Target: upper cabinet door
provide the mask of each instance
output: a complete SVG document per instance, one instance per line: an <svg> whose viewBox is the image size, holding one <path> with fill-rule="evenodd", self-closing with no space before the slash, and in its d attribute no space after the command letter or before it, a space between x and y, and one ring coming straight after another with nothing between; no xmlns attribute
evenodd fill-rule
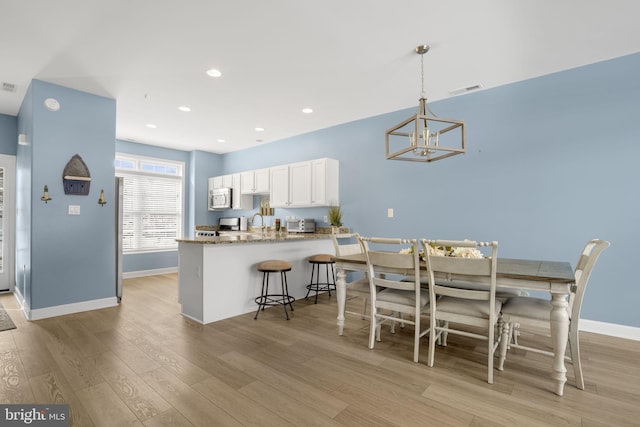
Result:
<svg viewBox="0 0 640 427"><path fill-rule="evenodd" d="M255 193L260 194L269 194L270 190L270 171L268 167L263 169L255 170L254 175Z"/></svg>
<svg viewBox="0 0 640 427"><path fill-rule="evenodd" d="M311 206L324 206L339 205L339 164L337 160L325 158L311 161Z"/></svg>
<svg viewBox="0 0 640 427"><path fill-rule="evenodd" d="M253 196L247 195L242 194L241 189L241 174L237 173L232 175L232 208L238 210L245 210L253 208Z"/></svg>
<svg viewBox="0 0 640 427"><path fill-rule="evenodd" d="M254 171L248 171L240 173L241 179L241 194L254 194Z"/></svg>
<svg viewBox="0 0 640 427"><path fill-rule="evenodd" d="M254 170L243 172L241 174L241 190L242 194L269 194L270 190L270 175L269 168L263 168L265 169Z"/></svg>
<svg viewBox="0 0 640 427"><path fill-rule="evenodd" d="M209 181L210 189L215 189L222 188L223 186L223 177L221 176L216 176L212 178L209 178Z"/></svg>
<svg viewBox="0 0 640 427"><path fill-rule="evenodd" d="M270 168L270 207L289 207L289 165L284 165Z"/></svg>
<svg viewBox="0 0 640 427"><path fill-rule="evenodd" d="M290 207L306 207L311 206L311 192L312 184L311 180L312 170L312 163L309 161L289 165L289 191Z"/></svg>

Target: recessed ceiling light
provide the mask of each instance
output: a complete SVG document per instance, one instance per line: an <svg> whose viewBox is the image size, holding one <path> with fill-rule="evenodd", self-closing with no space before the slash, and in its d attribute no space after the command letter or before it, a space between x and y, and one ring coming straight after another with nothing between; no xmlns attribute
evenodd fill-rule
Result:
<svg viewBox="0 0 640 427"><path fill-rule="evenodd" d="M255 130L261 132L265 130L264 128L260 127L256 127Z"/></svg>
<svg viewBox="0 0 640 427"><path fill-rule="evenodd" d="M225 139L221 138L216 141L220 143L225 143L226 141Z"/></svg>
<svg viewBox="0 0 640 427"><path fill-rule="evenodd" d="M306 107L302 109L302 112L306 114L310 114L313 113L313 109L308 107Z"/></svg>
<svg viewBox="0 0 640 427"><path fill-rule="evenodd" d="M262 143L264 141L261 139L256 139L257 144L258 143Z"/></svg>
<svg viewBox="0 0 640 427"><path fill-rule="evenodd" d="M146 124L146 127L149 128L153 129L157 128L157 125L153 124Z"/></svg>
<svg viewBox="0 0 640 427"><path fill-rule="evenodd" d="M181 111L186 112L190 112L191 110L191 108L186 106L180 106L177 108Z"/></svg>
<svg viewBox="0 0 640 427"><path fill-rule="evenodd" d="M208 69L207 71L206 69L206 74L210 76L211 77L220 77L222 76L222 72L216 69Z"/></svg>

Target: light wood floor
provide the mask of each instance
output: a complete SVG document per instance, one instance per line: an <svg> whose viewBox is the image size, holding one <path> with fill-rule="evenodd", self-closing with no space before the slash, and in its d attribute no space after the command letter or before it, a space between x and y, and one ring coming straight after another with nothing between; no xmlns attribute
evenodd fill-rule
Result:
<svg viewBox="0 0 640 427"><path fill-rule="evenodd" d="M70 403L73 426L101 426L247 426L421 426L432 425L475 426L527 426L544 425L607 426L640 425L640 343L585 333L581 337L586 390L576 390L570 364L564 398L553 394L548 372L551 360L544 356L512 350L503 372L496 371L493 385L486 384L486 350L481 342L450 335L448 348L438 348L435 368L426 367L427 341L423 341L419 364L412 363L412 331L410 326L392 336L386 328L374 351L367 348L368 323L357 317L348 316L344 336L337 336L335 297L320 296L318 304L298 300L291 320L286 321L281 308L271 308L262 313L257 321L249 314L204 326L188 321L179 314L176 274L125 280L123 302L117 307L31 322L25 321L12 295L0 295L0 300L18 327L14 330L0 332L0 403ZM350 308L360 308L360 302L351 300Z"/></svg>

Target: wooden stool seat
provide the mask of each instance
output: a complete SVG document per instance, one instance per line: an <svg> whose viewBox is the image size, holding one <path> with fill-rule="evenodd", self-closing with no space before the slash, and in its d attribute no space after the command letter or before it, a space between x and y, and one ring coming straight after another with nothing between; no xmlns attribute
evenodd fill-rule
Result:
<svg viewBox="0 0 640 427"><path fill-rule="evenodd" d="M335 255L327 254L316 254L308 257L308 262L312 264L312 269L310 283L306 287L308 290L305 298L307 298L312 290L315 292L315 298L314 303L317 303L318 293L323 292L328 292L331 297L331 289L336 290L334 266L335 262L332 258ZM326 282L320 282L319 276L320 268L323 264L325 266ZM331 276L329 273L329 265L331 268ZM314 283L314 272L316 276Z"/></svg>
<svg viewBox="0 0 640 427"><path fill-rule="evenodd" d="M280 272L291 271L292 266L289 262L281 260L268 260L261 262L258 266L258 271L263 272Z"/></svg>
<svg viewBox="0 0 640 427"><path fill-rule="evenodd" d="M285 313L286 319L289 320L289 315L286 307L288 304L293 312L294 310L292 303L296 300L288 292L288 288L286 276L286 272L291 271L292 267L291 263L283 260L269 260L258 263L257 270L263 273L261 295L254 300L259 306L253 319L257 319L259 312L269 306L277 306L282 305ZM270 273L280 273L281 281L281 293L269 293L269 277Z"/></svg>
<svg viewBox="0 0 640 427"><path fill-rule="evenodd" d="M309 257L308 260L311 263L326 264L328 263L335 264L335 261L331 260L334 255L326 254L317 254Z"/></svg>

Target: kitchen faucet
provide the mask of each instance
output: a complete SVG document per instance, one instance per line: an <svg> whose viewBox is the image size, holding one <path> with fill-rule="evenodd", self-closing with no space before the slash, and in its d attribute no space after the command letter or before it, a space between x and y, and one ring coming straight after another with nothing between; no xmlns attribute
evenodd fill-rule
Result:
<svg viewBox="0 0 640 427"><path fill-rule="evenodd" d="M254 220L256 216L260 216L261 218L261 229L264 233L264 218L262 214L258 212L255 212L251 218L252 227L254 224Z"/></svg>

